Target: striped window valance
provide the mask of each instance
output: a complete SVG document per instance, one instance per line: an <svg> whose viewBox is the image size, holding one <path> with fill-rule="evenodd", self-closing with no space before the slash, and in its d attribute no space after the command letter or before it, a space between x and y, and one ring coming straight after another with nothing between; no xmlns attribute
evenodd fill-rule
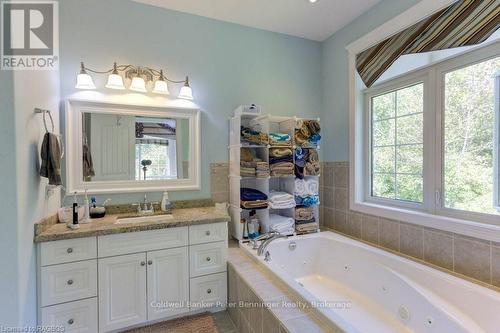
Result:
<svg viewBox="0 0 500 333"><path fill-rule="evenodd" d="M460 0L410 27L390 37L357 55L356 62L357 70L366 86L370 87L401 55L425 52L478 44L484 41L494 33L500 27L500 0Z"/></svg>

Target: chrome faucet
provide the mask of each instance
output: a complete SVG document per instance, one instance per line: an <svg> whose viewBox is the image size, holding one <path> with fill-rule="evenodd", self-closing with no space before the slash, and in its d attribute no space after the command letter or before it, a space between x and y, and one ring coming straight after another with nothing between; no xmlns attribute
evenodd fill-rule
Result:
<svg viewBox="0 0 500 333"><path fill-rule="evenodd" d="M275 231L271 231L268 235L271 235L263 241L258 248L257 251L258 256L262 256L265 253L268 246L271 242L277 239L282 238L288 238L288 236L287 235L279 234L281 233Z"/></svg>
<svg viewBox="0 0 500 333"><path fill-rule="evenodd" d="M138 206L137 213L140 215L150 215L154 214L154 207L153 203L150 203L148 209L147 194L144 194L144 199L142 207L141 208L141 204L138 204Z"/></svg>

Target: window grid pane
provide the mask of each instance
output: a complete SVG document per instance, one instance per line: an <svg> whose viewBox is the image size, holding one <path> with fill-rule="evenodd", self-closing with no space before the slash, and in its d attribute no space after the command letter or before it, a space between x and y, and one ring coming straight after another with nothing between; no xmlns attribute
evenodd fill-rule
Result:
<svg viewBox="0 0 500 333"><path fill-rule="evenodd" d="M371 174L372 196L403 201L423 202L423 181L422 177L423 167L423 83L413 85L372 98L371 137L371 155L372 159L371 168ZM382 105L377 105L380 100Z"/></svg>

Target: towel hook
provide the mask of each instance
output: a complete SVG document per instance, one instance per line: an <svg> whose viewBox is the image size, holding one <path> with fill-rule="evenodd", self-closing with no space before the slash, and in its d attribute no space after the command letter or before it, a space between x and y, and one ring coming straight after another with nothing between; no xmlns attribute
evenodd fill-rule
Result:
<svg viewBox="0 0 500 333"><path fill-rule="evenodd" d="M42 113L43 115L43 121L46 132L49 132L46 121L45 115L48 114L50 119L52 130L50 132L54 132L55 128L53 119L50 110L41 109L39 108L35 108L34 111L36 113Z"/></svg>

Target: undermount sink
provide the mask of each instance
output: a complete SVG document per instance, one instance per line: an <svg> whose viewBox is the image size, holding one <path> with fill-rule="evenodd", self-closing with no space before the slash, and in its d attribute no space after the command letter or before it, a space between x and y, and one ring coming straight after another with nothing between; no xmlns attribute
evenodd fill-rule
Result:
<svg viewBox="0 0 500 333"><path fill-rule="evenodd" d="M130 217L118 218L116 222L116 224L130 224L135 223L156 222L164 222L173 218L173 215L169 214L171 215L154 215L146 216Z"/></svg>

